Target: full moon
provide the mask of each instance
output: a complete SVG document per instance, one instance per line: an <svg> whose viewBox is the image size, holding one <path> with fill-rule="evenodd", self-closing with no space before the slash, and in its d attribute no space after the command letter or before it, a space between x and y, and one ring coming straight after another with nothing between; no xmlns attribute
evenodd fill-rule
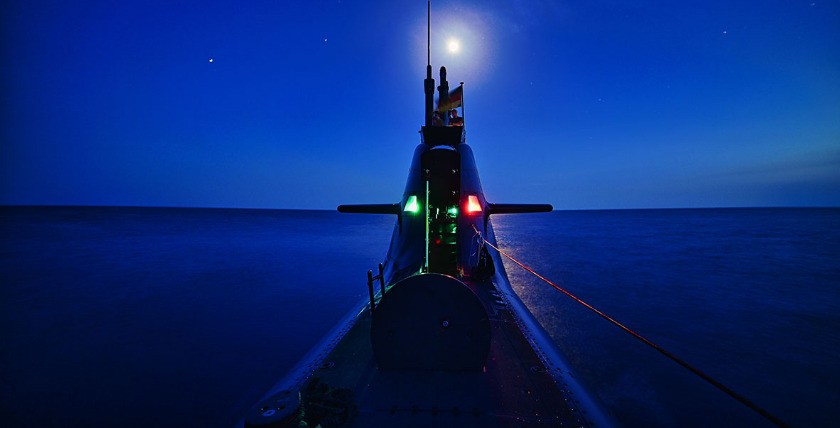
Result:
<svg viewBox="0 0 840 428"><path fill-rule="evenodd" d="M450 39L447 43L447 47L449 52L455 54L453 53L457 53L460 49L460 42L456 39Z"/></svg>

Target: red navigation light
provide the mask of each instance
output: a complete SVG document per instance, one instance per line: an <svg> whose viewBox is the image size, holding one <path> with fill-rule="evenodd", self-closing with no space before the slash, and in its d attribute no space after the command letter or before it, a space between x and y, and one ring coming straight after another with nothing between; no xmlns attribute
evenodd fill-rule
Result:
<svg viewBox="0 0 840 428"><path fill-rule="evenodd" d="M466 212L470 215L482 212L481 206L476 195L469 195L467 201Z"/></svg>

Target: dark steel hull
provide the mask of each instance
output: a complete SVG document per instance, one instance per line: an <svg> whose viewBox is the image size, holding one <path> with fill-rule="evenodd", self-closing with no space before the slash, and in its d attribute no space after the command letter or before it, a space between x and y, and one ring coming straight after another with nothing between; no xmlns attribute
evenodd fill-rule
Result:
<svg viewBox="0 0 840 428"><path fill-rule="evenodd" d="M498 252L486 252L494 269L480 271L475 258L482 248L477 247L477 232L494 245L496 241L488 211L476 216L460 215L457 220L457 268L431 275L426 256L429 247L426 240L428 216L423 220L403 214L400 204L344 208L351 212L391 213L399 215L384 267L385 299L378 291L372 300L364 301L254 407L243 424L247 426L301 426L301 420L308 425L373 427L380 426L470 426L493 427L534 426L611 426L611 422L576 380L558 348L513 291ZM434 342L436 334L447 334L444 328L408 315L407 325L396 329L404 342L411 342L412 322L416 324L418 341L417 358L441 359L442 368L399 368L399 364L385 364L381 343L378 356L372 333L377 307L391 298L395 287L403 287L406 279L445 273L458 278L450 280L466 288L480 306L483 315L480 321L489 324L488 350L483 351L486 357L476 369L454 369L446 366L447 346L456 354L459 342ZM456 141L442 141L447 147L427 143L417 146L403 201L427 188L430 166L424 162L449 162L458 158L458 192L478 195L486 211L494 206L485 202L471 150L463 141L463 132L449 132ZM458 152L443 154L451 160L429 159L429 152L437 149ZM528 211L528 205L505 205L504 212ZM392 316L388 323L401 324L403 320ZM429 347L444 346L429 355ZM408 360L415 355L404 354Z"/></svg>

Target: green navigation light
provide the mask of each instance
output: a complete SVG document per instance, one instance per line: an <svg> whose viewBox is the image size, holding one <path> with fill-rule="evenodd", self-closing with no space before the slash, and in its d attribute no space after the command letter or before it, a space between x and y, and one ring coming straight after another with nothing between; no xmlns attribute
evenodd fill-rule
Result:
<svg viewBox="0 0 840 428"><path fill-rule="evenodd" d="M420 209L416 195L410 195L407 200L404 210L406 212L415 213L419 213Z"/></svg>
<svg viewBox="0 0 840 428"><path fill-rule="evenodd" d="M452 218L453 218L457 217L458 213L458 208L454 206L451 206L447 211L448 215Z"/></svg>

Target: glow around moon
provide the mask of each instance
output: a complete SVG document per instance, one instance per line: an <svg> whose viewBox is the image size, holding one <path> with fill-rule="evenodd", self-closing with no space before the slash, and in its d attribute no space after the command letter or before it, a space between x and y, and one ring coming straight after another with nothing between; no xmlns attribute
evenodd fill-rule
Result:
<svg viewBox="0 0 840 428"><path fill-rule="evenodd" d="M489 24L491 17L483 12L466 8L460 9L457 14L436 14L433 7L431 21L431 63L435 71L445 65L450 72L451 79L458 81L468 81L473 84L481 80L483 75L488 72L493 54L494 35ZM413 54L416 59L416 68L422 71L425 67L427 58L427 24L426 17L422 16L411 29L415 44Z"/></svg>

